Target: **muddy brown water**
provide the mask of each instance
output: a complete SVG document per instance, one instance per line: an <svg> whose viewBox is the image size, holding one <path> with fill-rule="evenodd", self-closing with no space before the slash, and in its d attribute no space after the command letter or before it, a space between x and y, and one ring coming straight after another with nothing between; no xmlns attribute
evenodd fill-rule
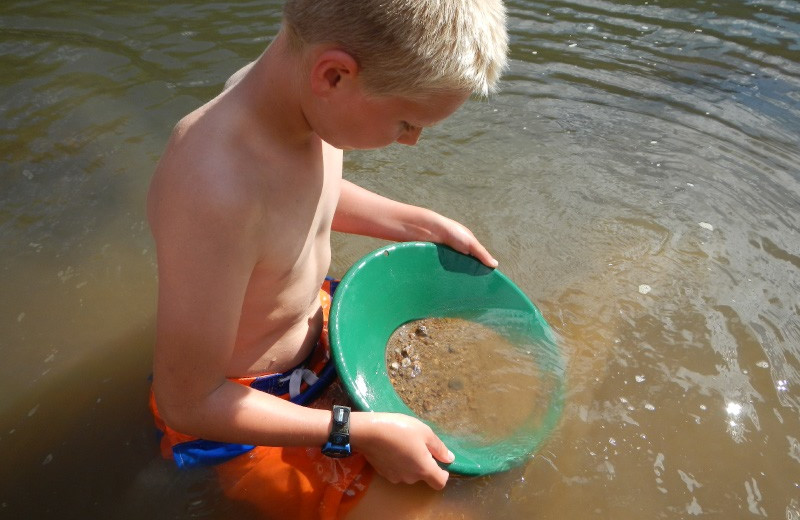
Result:
<svg viewBox="0 0 800 520"><path fill-rule="evenodd" d="M479 444L489 444L504 439L546 411L554 389L548 373L541 370L530 349L536 346L517 344L500 332L486 325L462 318L443 317L414 320L399 327L390 337L386 349L387 371L395 391L414 413L423 419L432 423L442 432L473 440Z"/></svg>
<svg viewBox="0 0 800 520"><path fill-rule="evenodd" d="M450 482L442 496L477 519L649 518L800 518L800 124L800 6L787 0L721 1L508 1L512 57L498 95L469 102L451 119L424 134L418 146L346 154L345 177L392 198L429 207L468 225L500 261L500 268L536 303L554 330L566 362L567 393L561 422L530 463L502 475ZM181 472L160 459L146 403L152 350L156 278L153 248L144 217L145 188L171 128L180 117L218 93L228 75L257 56L278 28L280 4L276 1L143 3L64 0L57 2L5 0L0 7L0 519L248 518L247 513L222 499L207 471ZM338 276L380 241L336 235L331 274Z"/></svg>

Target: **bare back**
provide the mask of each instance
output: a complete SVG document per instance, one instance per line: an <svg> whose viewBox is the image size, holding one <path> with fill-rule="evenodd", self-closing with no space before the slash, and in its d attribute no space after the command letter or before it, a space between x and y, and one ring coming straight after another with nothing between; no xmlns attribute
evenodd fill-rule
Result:
<svg viewBox="0 0 800 520"><path fill-rule="evenodd" d="M148 202L148 216L157 243L159 266L159 322L185 325L158 329L161 341L205 343L205 349L218 348L228 377L283 371L295 366L309 353L319 336L321 321L318 292L330 264L330 230L340 191L342 154L316 137L302 142L280 142L280 134L248 106L246 94L236 85L183 119L175 129L153 179ZM190 333L183 332L191 319Z"/></svg>

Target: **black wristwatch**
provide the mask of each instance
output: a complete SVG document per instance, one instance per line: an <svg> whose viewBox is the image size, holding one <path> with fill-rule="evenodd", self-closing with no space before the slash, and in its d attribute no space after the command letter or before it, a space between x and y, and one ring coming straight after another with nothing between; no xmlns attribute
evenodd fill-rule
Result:
<svg viewBox="0 0 800 520"><path fill-rule="evenodd" d="M333 426L328 441L322 448L322 453L328 457L337 458L343 458L351 455L350 441L349 437L350 423L350 415L351 409L345 406L333 405Z"/></svg>

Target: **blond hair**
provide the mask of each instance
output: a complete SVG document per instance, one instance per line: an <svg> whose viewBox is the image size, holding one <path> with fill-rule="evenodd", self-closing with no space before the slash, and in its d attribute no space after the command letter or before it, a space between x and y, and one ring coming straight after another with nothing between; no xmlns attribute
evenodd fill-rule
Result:
<svg viewBox="0 0 800 520"><path fill-rule="evenodd" d="M377 95L419 96L443 91L462 90L485 96L494 91L506 62L508 39L505 24L505 9L501 0L287 0L284 9L284 24L294 45L330 43L336 45L349 54L358 62L366 89Z"/></svg>

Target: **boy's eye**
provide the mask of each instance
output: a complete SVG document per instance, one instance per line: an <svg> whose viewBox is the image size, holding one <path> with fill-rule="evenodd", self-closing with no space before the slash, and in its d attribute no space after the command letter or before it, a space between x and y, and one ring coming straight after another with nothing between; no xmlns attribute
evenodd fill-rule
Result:
<svg viewBox="0 0 800 520"><path fill-rule="evenodd" d="M405 121L402 121L401 123L404 131L408 131L407 132L417 128L416 126L412 125Z"/></svg>

